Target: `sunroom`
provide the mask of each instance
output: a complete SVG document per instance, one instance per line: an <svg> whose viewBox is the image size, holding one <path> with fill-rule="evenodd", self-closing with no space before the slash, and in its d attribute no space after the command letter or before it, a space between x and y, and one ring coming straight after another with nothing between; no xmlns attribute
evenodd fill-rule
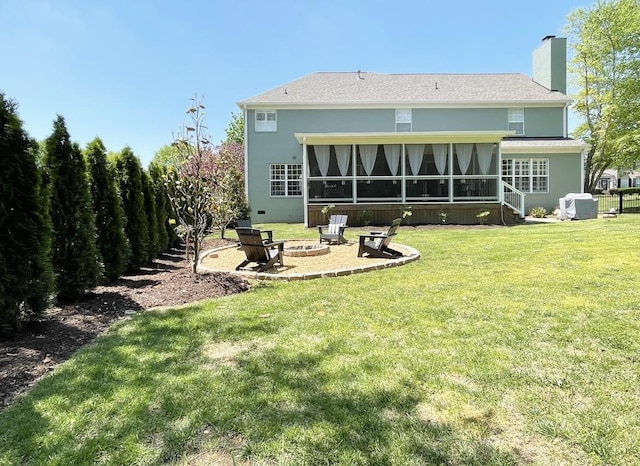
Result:
<svg viewBox="0 0 640 466"><path fill-rule="evenodd" d="M319 134L299 133L295 136L302 145L303 157L303 194L305 205L305 224L312 226L325 220L318 212L326 205L336 205L335 209L350 215L350 222L357 223L357 214L364 210L370 211L378 222L384 223L407 206L411 206L417 223L431 223L436 220L441 212L446 211L449 218L457 223L473 223L477 213L469 220L472 211L484 209L499 210L504 197L504 189L500 174L501 160L500 144L503 137L511 135L511 131L484 131L476 132L380 133L325 133Z"/></svg>

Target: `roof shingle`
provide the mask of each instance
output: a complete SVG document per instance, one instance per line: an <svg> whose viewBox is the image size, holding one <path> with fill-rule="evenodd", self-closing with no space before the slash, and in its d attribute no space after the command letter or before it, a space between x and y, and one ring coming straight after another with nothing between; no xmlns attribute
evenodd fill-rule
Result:
<svg viewBox="0 0 640 466"><path fill-rule="evenodd" d="M262 106L269 104L298 106L347 105L359 106L392 104L421 105L482 103L486 104L512 102L562 103L570 101L565 94L549 90L526 75L517 73L505 74L386 74L363 72L316 72L240 102L239 105Z"/></svg>

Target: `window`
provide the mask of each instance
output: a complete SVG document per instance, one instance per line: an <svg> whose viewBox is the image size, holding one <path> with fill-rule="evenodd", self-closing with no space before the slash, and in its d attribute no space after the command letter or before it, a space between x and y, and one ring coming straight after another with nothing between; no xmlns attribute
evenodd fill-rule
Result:
<svg viewBox="0 0 640 466"><path fill-rule="evenodd" d="M273 132L277 131L277 116L276 111L255 111L255 132Z"/></svg>
<svg viewBox="0 0 640 466"><path fill-rule="evenodd" d="M395 116L396 132L412 132L412 109L395 109Z"/></svg>
<svg viewBox="0 0 640 466"><path fill-rule="evenodd" d="M547 193L549 188L548 182L549 178L549 159L504 159L502 163L502 176L503 180L521 191L529 193Z"/></svg>
<svg viewBox="0 0 640 466"><path fill-rule="evenodd" d="M515 135L524 135L524 108L510 108L508 111L508 130L515 130Z"/></svg>
<svg viewBox="0 0 640 466"><path fill-rule="evenodd" d="M302 196L302 164L272 164L270 167L270 195L276 197L293 197Z"/></svg>

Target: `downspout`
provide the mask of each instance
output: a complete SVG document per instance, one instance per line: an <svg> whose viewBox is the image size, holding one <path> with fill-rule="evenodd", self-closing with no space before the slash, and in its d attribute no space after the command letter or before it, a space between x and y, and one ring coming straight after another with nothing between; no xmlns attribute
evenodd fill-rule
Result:
<svg viewBox="0 0 640 466"><path fill-rule="evenodd" d="M566 103L564 108L563 121L563 136L568 139L568 117L569 105L570 104Z"/></svg>

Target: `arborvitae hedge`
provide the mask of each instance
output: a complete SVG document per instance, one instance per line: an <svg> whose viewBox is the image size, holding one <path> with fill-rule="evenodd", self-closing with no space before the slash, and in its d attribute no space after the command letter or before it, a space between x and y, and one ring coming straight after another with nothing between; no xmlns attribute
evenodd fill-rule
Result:
<svg viewBox="0 0 640 466"><path fill-rule="evenodd" d="M70 302L76 300L97 285L100 273L98 255L95 238L95 216L91 200L86 163L79 146L71 141L63 117L59 115L54 122L52 135L46 140L46 151L44 162L50 185L50 212L53 228L53 266L58 299L63 302Z"/></svg>
<svg viewBox="0 0 640 466"><path fill-rule="evenodd" d="M115 158L114 163L115 171L126 220L125 231L131 250L128 267L130 271L135 271L148 262L151 258L148 253L149 234L147 218L144 209L144 201L140 161L129 147L125 147Z"/></svg>
<svg viewBox="0 0 640 466"><path fill-rule="evenodd" d="M104 277L109 281L115 280L121 276L127 268L130 251L124 229L125 220L120 197L117 190L113 174L108 165L105 147L101 139L97 138L88 144L85 153L89 169L92 200L96 216L96 234L97 244L102 260Z"/></svg>
<svg viewBox="0 0 640 466"><path fill-rule="evenodd" d="M159 245L159 238L157 218L155 199L151 182L150 176L145 170L141 169L141 178L143 189L144 203L149 235L148 248L148 256L150 260L157 256L161 249Z"/></svg>
<svg viewBox="0 0 640 466"><path fill-rule="evenodd" d="M149 172L153 194L155 199L156 215L156 221L158 229L158 244L161 251L167 251L170 245L170 239L168 227L168 212L169 206L164 179L164 174L162 168L155 163L151 163L149 167Z"/></svg>
<svg viewBox="0 0 640 466"><path fill-rule="evenodd" d="M43 192L40 173L36 165L36 157L37 147L22 128L22 122L17 115L17 104L0 93L0 333L15 331L22 322L38 316L47 308L52 288L52 280L50 254L50 236L51 232L46 197Z"/></svg>

